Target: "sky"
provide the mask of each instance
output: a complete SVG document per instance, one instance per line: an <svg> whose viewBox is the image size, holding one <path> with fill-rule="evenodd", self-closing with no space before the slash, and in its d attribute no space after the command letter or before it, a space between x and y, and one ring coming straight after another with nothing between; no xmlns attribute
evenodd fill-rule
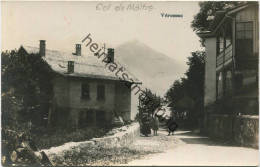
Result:
<svg viewBox="0 0 260 167"><path fill-rule="evenodd" d="M46 47L49 49L69 51L74 51L75 44L79 42L90 33L93 41L100 44L106 43L107 47L116 47L125 42L133 40L137 40L162 53L174 59L181 64L185 65L190 52L201 49L199 39L190 26L194 16L199 10L198 2L194 1L190 2L122 2L71 2L67 1L59 2L2 2L2 22L1 26L2 30L2 46L1 50L8 50L18 48L22 45L33 46L38 46L40 38L46 40ZM167 14L176 14L184 16L182 17L162 17L162 13ZM128 6L134 5L139 8L133 9ZM84 52L86 48L81 51Z"/></svg>

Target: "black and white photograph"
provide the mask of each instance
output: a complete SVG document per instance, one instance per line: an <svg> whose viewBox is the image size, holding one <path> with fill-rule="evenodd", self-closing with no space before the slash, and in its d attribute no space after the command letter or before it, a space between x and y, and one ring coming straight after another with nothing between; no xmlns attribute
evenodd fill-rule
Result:
<svg viewBox="0 0 260 167"><path fill-rule="evenodd" d="M1 165L6 166L256 166L260 165L259 151L259 1L61 1L48 1L34 0L24 1L6 0L1 3Z"/></svg>

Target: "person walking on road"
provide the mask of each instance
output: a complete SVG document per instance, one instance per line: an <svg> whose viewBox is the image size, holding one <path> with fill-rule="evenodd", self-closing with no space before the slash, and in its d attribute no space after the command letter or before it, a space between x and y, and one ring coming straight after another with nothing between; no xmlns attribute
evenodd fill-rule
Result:
<svg viewBox="0 0 260 167"><path fill-rule="evenodd" d="M158 135L157 132L159 128L159 121L158 117L154 115L153 119L152 120L152 127L154 136L157 136Z"/></svg>
<svg viewBox="0 0 260 167"><path fill-rule="evenodd" d="M141 133L147 137L150 133L151 135L151 126L150 128L151 123L150 118L148 113L143 113L142 116L141 124L142 123L141 129Z"/></svg>

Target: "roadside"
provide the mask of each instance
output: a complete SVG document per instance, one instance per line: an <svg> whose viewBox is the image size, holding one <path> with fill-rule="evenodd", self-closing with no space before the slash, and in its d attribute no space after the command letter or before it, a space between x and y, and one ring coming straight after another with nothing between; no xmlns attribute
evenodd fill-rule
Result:
<svg viewBox="0 0 260 167"><path fill-rule="evenodd" d="M80 148L74 147L67 151L63 151L61 155L51 156L51 159L54 165L62 166L67 165L71 166L92 165L113 165L126 164L133 160L137 159L141 159L148 156L158 153L162 153L166 150L170 148L174 148L182 143L180 140L176 140L173 136L167 136L162 132L158 132L158 136L144 137L138 136L133 144L127 146L121 147L111 147L96 145L90 145L87 147Z"/></svg>
<svg viewBox="0 0 260 167"><path fill-rule="evenodd" d="M134 124L130 127L122 127L114 130L109 133L111 135L80 142L70 142L57 147L53 147L49 149L41 150L45 152L54 166L79 166L96 165L100 166L109 165L138 166L148 166L157 165L161 166L168 165L174 166L175 165L179 166L208 165L220 166L225 165L239 166L243 165L252 166L250 165L256 166L258 164L258 151L257 149L235 146L228 142L224 143L219 141L212 141L207 137L199 135L196 133L189 131L180 130L175 132L174 135L167 136L168 132L164 129L160 129L157 136L142 137L139 133L137 124Z"/></svg>
<svg viewBox="0 0 260 167"><path fill-rule="evenodd" d="M258 149L249 148L245 147L230 146L229 143L222 143L210 140L209 138L197 135L189 131L177 131L174 136L170 136L175 140L179 141L178 148L177 146L173 147L168 147L171 148L162 153L155 154L144 158L132 161L126 165L134 166L137 165L151 166L154 165L169 165L173 166L176 165L180 166L183 165L187 166L194 165L205 165L224 166L228 165L236 166L251 165L255 166L259 164L259 154ZM162 131L161 133L167 133Z"/></svg>

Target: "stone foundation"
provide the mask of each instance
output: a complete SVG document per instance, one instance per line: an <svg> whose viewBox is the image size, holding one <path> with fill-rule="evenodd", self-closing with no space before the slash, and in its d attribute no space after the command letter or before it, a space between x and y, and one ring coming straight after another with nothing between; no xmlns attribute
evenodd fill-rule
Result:
<svg viewBox="0 0 260 167"><path fill-rule="evenodd" d="M239 116L234 119L234 140L238 143L245 146L251 146L255 148L258 148L259 140L259 130L258 132L259 126L259 117L257 116Z"/></svg>
<svg viewBox="0 0 260 167"><path fill-rule="evenodd" d="M207 132L210 137L224 139L228 141L233 141L242 146L248 146L256 148L258 148L258 137L259 117L257 116L248 116L250 115L237 116L217 114L210 114L212 115L208 115L207 122Z"/></svg>

